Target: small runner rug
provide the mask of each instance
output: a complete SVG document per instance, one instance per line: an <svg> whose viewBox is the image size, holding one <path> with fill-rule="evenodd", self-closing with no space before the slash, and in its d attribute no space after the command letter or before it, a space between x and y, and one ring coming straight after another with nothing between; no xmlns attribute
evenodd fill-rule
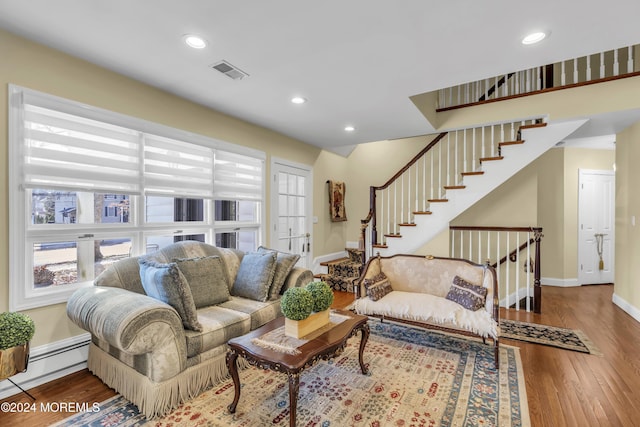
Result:
<svg viewBox="0 0 640 427"><path fill-rule="evenodd" d="M335 359L320 362L303 372L300 378L297 422L298 426L408 426L412 425L435 426L474 426L529 427L530 423L525 386L519 351L515 346L500 345L500 368L494 369L493 345L395 324L370 321L371 335L364 352L364 359L370 374L362 375L358 361L359 334L350 339L343 353ZM289 401L287 377L280 373L250 367L240 371L241 393L236 414L228 414L227 407L233 399L234 387L231 380L226 380L162 418L148 421L138 413L137 408L120 396L101 403L99 412L79 414L57 424L65 426L162 426L289 426Z"/></svg>
<svg viewBox="0 0 640 427"><path fill-rule="evenodd" d="M598 355L602 355L600 351L582 331L530 323L512 320L500 319L500 337L550 346L586 353Z"/></svg>

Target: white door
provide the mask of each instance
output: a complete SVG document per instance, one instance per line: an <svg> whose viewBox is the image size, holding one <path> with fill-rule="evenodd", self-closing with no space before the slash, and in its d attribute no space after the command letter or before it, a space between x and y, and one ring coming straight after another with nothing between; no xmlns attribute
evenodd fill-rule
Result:
<svg viewBox="0 0 640 427"><path fill-rule="evenodd" d="M615 194L615 175L613 171L587 170L580 170L579 175L578 216L579 214L578 247L578 280L581 285L591 284L614 283L614 248Z"/></svg>
<svg viewBox="0 0 640 427"><path fill-rule="evenodd" d="M311 166L296 164L279 159L272 159L271 168L272 179L271 204L271 247L281 251L300 255L299 266L310 268L312 259L311 251L312 245L311 239L312 187L312 177Z"/></svg>

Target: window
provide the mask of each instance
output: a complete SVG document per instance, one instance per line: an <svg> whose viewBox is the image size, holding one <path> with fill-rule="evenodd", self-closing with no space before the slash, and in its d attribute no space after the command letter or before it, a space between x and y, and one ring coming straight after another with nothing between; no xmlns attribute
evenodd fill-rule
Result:
<svg viewBox="0 0 640 427"><path fill-rule="evenodd" d="M62 302L78 287L91 285L94 278L113 262L126 257L146 253L181 240L197 240L221 246L253 251L264 238L264 153L125 116L11 85L9 142L10 168L10 310L19 310Z"/></svg>

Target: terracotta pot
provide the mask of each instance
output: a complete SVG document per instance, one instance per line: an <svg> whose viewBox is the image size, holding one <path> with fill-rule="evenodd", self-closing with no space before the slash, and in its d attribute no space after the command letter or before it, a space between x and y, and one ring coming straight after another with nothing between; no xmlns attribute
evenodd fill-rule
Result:
<svg viewBox="0 0 640 427"><path fill-rule="evenodd" d="M26 371L27 369L29 358L29 343L28 343L3 350L0 350L0 380L8 378L18 373Z"/></svg>

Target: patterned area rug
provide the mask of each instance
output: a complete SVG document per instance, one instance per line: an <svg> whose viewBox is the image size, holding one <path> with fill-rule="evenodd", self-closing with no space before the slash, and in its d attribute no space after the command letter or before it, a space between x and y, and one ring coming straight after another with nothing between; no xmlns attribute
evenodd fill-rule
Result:
<svg viewBox="0 0 640 427"><path fill-rule="evenodd" d="M363 355L371 373L362 376L358 362L359 339L352 338L341 356L327 362L320 362L303 373L300 380L297 426L477 426L530 427L526 392L519 352L516 347L501 344L500 369L494 370L492 345L485 345L480 342L394 324L370 321L371 335ZM119 395L100 404L100 412L75 415L58 424L66 426L167 426L289 426L288 387L285 375L250 367L240 372L242 390L236 414L228 414L226 407L233 399L234 389L232 381L227 380L179 408L164 418L148 421L138 413L136 408Z"/></svg>
<svg viewBox="0 0 640 427"><path fill-rule="evenodd" d="M580 352L598 355L602 355L600 351L582 331L530 323L512 320L500 319L500 337L556 347Z"/></svg>

